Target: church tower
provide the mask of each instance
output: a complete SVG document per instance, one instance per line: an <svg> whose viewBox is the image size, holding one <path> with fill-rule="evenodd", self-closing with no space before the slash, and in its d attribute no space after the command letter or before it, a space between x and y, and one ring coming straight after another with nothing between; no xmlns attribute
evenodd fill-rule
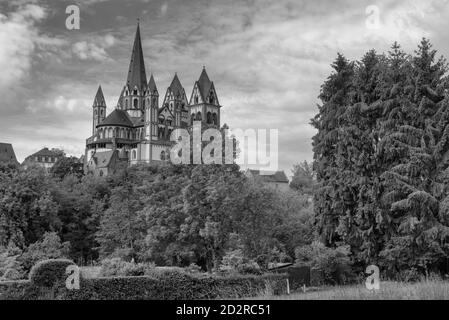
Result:
<svg viewBox="0 0 449 320"><path fill-rule="evenodd" d="M130 117L142 117L145 109L145 99L147 88L147 81L140 32L140 26L138 22L131 58L127 79L127 81L122 91L117 107L119 109L127 111Z"/></svg>
<svg viewBox="0 0 449 320"><path fill-rule="evenodd" d="M148 83L145 107L145 139L149 141L152 140L157 140L157 122L158 120L159 96L158 92L153 75L152 74Z"/></svg>
<svg viewBox="0 0 449 320"><path fill-rule="evenodd" d="M106 104L102 90L101 85L100 85L97 91L93 104L93 124L92 135L95 135L97 125L99 124L105 119L106 115Z"/></svg>
<svg viewBox="0 0 449 320"><path fill-rule="evenodd" d="M177 127L181 127L184 125L181 123L186 121L185 116L187 108L188 103L184 88L183 88L177 74L176 73L171 83L166 92L164 100L163 107L167 109L171 113L174 118L172 123L170 123L170 126Z"/></svg>
<svg viewBox="0 0 449 320"><path fill-rule="evenodd" d="M202 72L199 78L195 83L190 100L189 115L190 116L189 125L192 126L194 121L201 121L203 126L220 128L220 111L221 107L218 100L217 94L215 90L214 84L208 77L205 67L204 66Z"/></svg>

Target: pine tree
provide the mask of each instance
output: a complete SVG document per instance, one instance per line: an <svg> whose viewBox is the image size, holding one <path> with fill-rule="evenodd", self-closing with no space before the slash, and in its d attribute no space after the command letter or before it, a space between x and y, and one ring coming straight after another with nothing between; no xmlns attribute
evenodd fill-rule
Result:
<svg viewBox="0 0 449 320"><path fill-rule="evenodd" d="M438 92L442 92L443 76L447 70L445 61L441 59L435 62L436 53L428 40L423 39L414 57L409 59L403 90L399 92L400 102L394 111L399 115L394 123L388 118L381 149L383 154L392 153L396 157L386 156L384 160L385 170L381 176L383 188L381 202L385 208L383 217L388 216L385 249L379 254L384 264L395 269L414 268L424 272L437 263L447 254L444 249L448 234L447 223L441 219L439 212L442 184L438 182L440 168L437 149L441 148L441 133L435 125L435 116L444 105Z"/></svg>
<svg viewBox="0 0 449 320"><path fill-rule="evenodd" d="M334 71L321 88L320 98L322 102L317 116L312 120L312 124L318 131L317 135L313 137L314 163L314 168L319 182L315 196L315 209L317 221L317 226L322 237L323 242L327 244L333 244L340 239L338 234L335 232L339 222L339 212L344 211L344 201L339 190L341 188L340 181L336 178L338 173L337 166L337 155L340 139L340 124L344 113L351 100L350 96L354 66L343 55L338 54L335 62L331 65Z"/></svg>
<svg viewBox="0 0 449 320"><path fill-rule="evenodd" d="M424 39L413 56L406 55L396 42L387 55L378 55L372 49L359 62L350 63L340 55L334 65L334 72L323 85L320 97L323 103L312 123L319 130L313 141L318 188L315 198L318 231L327 245L336 246L341 242L351 245L353 259L362 265L375 263L395 271L413 268L424 273L431 269L442 270L447 261L449 233L449 199L448 195L449 166L449 108L447 68L444 58L437 59L435 51L428 40Z"/></svg>

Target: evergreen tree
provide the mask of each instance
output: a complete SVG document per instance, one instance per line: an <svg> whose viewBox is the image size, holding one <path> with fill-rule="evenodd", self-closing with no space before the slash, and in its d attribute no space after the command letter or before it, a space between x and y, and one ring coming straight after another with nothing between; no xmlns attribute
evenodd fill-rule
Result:
<svg viewBox="0 0 449 320"><path fill-rule="evenodd" d="M341 239L336 230L339 223L339 213L344 211L344 200L341 195L340 188L342 187L337 176L338 172L337 165L337 153L339 148L340 136L340 126L342 121L342 117L351 101L352 80L354 69L354 65L347 60L343 55L338 54L337 58L332 65L334 71L321 88L320 98L322 102L318 113L312 121L312 124L318 131L317 135L313 137L314 165L318 183L315 198L315 209L318 229L322 237L322 241L327 244L333 244Z"/></svg>

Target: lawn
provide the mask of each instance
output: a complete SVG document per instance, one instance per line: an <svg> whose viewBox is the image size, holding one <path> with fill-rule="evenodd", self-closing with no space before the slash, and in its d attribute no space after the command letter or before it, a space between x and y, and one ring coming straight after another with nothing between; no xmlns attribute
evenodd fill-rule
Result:
<svg viewBox="0 0 449 320"><path fill-rule="evenodd" d="M449 300L449 281L435 280L424 280L417 283L381 282L380 290L373 292L366 289L365 285L351 286L331 287L311 290L304 292L293 293L285 296L273 296L267 295L256 297L253 299L270 300Z"/></svg>

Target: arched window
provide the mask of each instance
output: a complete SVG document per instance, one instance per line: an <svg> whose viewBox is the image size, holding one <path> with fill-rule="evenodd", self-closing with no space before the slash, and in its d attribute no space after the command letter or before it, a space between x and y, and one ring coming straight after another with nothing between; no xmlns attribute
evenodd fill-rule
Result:
<svg viewBox="0 0 449 320"><path fill-rule="evenodd" d="M194 98L194 103L197 104L198 104L199 100L198 95L195 95Z"/></svg>
<svg viewBox="0 0 449 320"><path fill-rule="evenodd" d="M128 99L125 99L125 107L128 108Z"/></svg>
<svg viewBox="0 0 449 320"><path fill-rule="evenodd" d="M97 109L95 109L94 112L95 116L97 116Z"/></svg>
<svg viewBox="0 0 449 320"><path fill-rule="evenodd" d="M196 120L199 121L203 120L202 119L202 117L201 112L198 112L196 116Z"/></svg>
<svg viewBox="0 0 449 320"><path fill-rule="evenodd" d="M144 98L142 102L143 104L143 108L145 108L146 102L146 101Z"/></svg>
<svg viewBox="0 0 449 320"><path fill-rule="evenodd" d="M209 101L212 105L213 104L215 100L214 97L213 91L210 92Z"/></svg>
<svg viewBox="0 0 449 320"><path fill-rule="evenodd" d="M164 134L164 128L162 127L158 127L158 137L162 139Z"/></svg>
<svg viewBox="0 0 449 320"><path fill-rule="evenodd" d="M160 155L160 159L163 161L165 161L165 151L162 151Z"/></svg>
<svg viewBox="0 0 449 320"><path fill-rule="evenodd" d="M208 124L212 123L212 116L211 112L207 112L207 122Z"/></svg>
<svg viewBox="0 0 449 320"><path fill-rule="evenodd" d="M218 118L216 113L213 113L212 117L213 121L213 124L216 125L218 124Z"/></svg>
<svg viewBox="0 0 449 320"><path fill-rule="evenodd" d="M138 93L137 89L134 89L133 94L133 95L137 95Z"/></svg>
<svg viewBox="0 0 449 320"><path fill-rule="evenodd" d="M125 133L125 129L123 128L121 129L120 138L126 138Z"/></svg>
<svg viewBox="0 0 449 320"><path fill-rule="evenodd" d="M102 108L100 111L101 116L105 115L104 114L104 110Z"/></svg>
<svg viewBox="0 0 449 320"><path fill-rule="evenodd" d="M138 99L134 99L133 102L133 106L134 108L138 108Z"/></svg>
<svg viewBox="0 0 449 320"><path fill-rule="evenodd" d="M195 120L195 114L191 114L191 124L192 126Z"/></svg>
<svg viewBox="0 0 449 320"><path fill-rule="evenodd" d="M136 150L133 150L132 153L132 159L135 160L137 159L137 155Z"/></svg>
<svg viewBox="0 0 449 320"><path fill-rule="evenodd" d="M108 133L108 138L112 138L113 136L113 129L111 128L109 128Z"/></svg>

